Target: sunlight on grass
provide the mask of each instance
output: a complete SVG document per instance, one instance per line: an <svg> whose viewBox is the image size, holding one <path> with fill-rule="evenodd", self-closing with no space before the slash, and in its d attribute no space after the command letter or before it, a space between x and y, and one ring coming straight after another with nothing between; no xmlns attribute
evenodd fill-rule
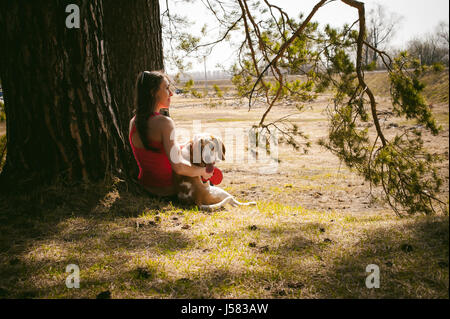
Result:
<svg viewBox="0 0 450 319"><path fill-rule="evenodd" d="M25 293L47 298L92 298L104 290L111 290L114 298L346 298L358 297L369 298L400 296L448 297L448 270L439 266L448 261L448 217L414 218L397 219L393 214L350 215L336 212L306 209L300 205L288 205L273 201L258 201L256 207L227 208L213 213L200 212L197 208L180 208L169 202L137 209L135 217L111 216L111 211L90 217L72 217L59 221L52 236L38 241L19 254L19 261L11 264L3 257L4 275L20 273L28 280L16 285L17 296L21 296L26 286L33 291ZM371 263L379 264L383 270L384 286L374 293L365 288L365 266ZM70 263L80 266L81 288L76 291L65 288L65 266ZM292 190L295 185L281 184L280 189ZM407 243L413 245L412 251L402 249ZM409 286L398 286L399 279ZM418 236L425 236L426 240L417 241ZM129 195L121 194L121 199Z"/></svg>

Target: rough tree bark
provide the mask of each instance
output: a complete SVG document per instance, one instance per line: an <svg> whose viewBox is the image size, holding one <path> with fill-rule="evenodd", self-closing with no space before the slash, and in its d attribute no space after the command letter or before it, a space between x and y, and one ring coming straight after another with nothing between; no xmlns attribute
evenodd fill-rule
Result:
<svg viewBox="0 0 450 319"><path fill-rule="evenodd" d="M122 102L116 103L113 97L119 97L121 90L128 92L126 99L132 94L135 76L124 81L125 76L120 73L131 60L125 60L125 49L119 41L113 41L114 35L105 37L103 0L57 1L11 1L1 0L0 5L0 41L4 49L0 50L0 75L3 87L7 120L8 153L5 166L1 174L0 187L9 188L20 185L34 187L59 177L72 181L82 180L87 181L98 180L109 174L127 174L130 169L130 156L127 133L128 127L123 122L129 114L130 107L124 108ZM151 17L159 22L159 10L143 10L143 19L134 17L118 17L121 5L125 11L131 3L111 3L107 5L108 22L115 18L119 21L117 28L123 27L124 21L142 32L142 24L129 22L134 20L143 22ZM80 7L80 28L68 29L65 24L66 6L72 2ZM155 56L161 60L161 43L156 42L151 45L144 45L149 57ZM106 28L121 38L130 37L125 30L113 30L111 21ZM144 47L130 43L128 53ZM139 4L157 5L157 1L143 0ZM110 61L117 63L123 62L120 67L110 68ZM137 1L132 1L133 8L138 9ZM111 84L118 93L111 94ZM157 23L146 28L156 27L160 31ZM111 41L107 46L104 38ZM139 52L134 52L135 60ZM120 80L124 82L123 86L119 85ZM109 56L108 47L113 54Z"/></svg>
<svg viewBox="0 0 450 319"><path fill-rule="evenodd" d="M123 135L128 136L129 123L134 107L135 80L140 71L147 70L160 70L164 68L159 4L158 0L114 0L103 0L103 18L105 34L106 49L108 53L109 63L110 86L111 94L118 107L118 121ZM138 167L132 155L130 145L126 142L126 150L129 154L126 165L129 169L129 176L138 177Z"/></svg>
<svg viewBox="0 0 450 319"><path fill-rule="evenodd" d="M104 19L104 23L106 42L106 46L111 66L110 70L111 80L111 92L119 107L119 122L124 124L125 131L128 131L128 125L134 106L134 87L136 78L139 72L146 70L161 70L165 67L163 63L162 40L159 3L158 0L117 0L113 1L109 0L103 0Z"/></svg>

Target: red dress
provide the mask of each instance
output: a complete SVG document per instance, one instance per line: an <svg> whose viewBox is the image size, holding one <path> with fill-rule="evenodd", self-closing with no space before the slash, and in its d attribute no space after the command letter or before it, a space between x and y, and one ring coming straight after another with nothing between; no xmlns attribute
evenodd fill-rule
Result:
<svg viewBox="0 0 450 319"><path fill-rule="evenodd" d="M172 174L172 168L169 160L164 150L162 143L153 141L149 141L149 145L156 150L156 151L135 147L132 142L132 136L136 130L136 126L133 124L129 137L129 140L134 156L139 167L139 173L138 180L143 186L154 187L165 187L173 185ZM150 116L159 115L159 113L155 112Z"/></svg>

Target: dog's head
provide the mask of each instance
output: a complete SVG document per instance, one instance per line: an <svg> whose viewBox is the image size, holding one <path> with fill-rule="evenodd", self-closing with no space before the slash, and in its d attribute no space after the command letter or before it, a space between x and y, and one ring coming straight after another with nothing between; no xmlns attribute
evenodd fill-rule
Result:
<svg viewBox="0 0 450 319"><path fill-rule="evenodd" d="M190 161L192 164L204 167L208 165L214 165L216 162L225 160L225 146L220 138L210 134L204 133L200 134L196 134L193 139L190 143Z"/></svg>

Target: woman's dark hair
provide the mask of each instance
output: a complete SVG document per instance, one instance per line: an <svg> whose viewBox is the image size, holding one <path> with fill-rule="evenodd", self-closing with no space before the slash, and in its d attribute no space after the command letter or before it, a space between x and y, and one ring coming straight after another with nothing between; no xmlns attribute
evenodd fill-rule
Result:
<svg viewBox="0 0 450 319"><path fill-rule="evenodd" d="M156 149L150 147L147 136L147 121L149 117L156 110L156 94L164 78L168 76L159 71L144 71L139 74L136 82L135 103L135 112L136 116L135 123L138 132L143 144L146 149L156 151Z"/></svg>

